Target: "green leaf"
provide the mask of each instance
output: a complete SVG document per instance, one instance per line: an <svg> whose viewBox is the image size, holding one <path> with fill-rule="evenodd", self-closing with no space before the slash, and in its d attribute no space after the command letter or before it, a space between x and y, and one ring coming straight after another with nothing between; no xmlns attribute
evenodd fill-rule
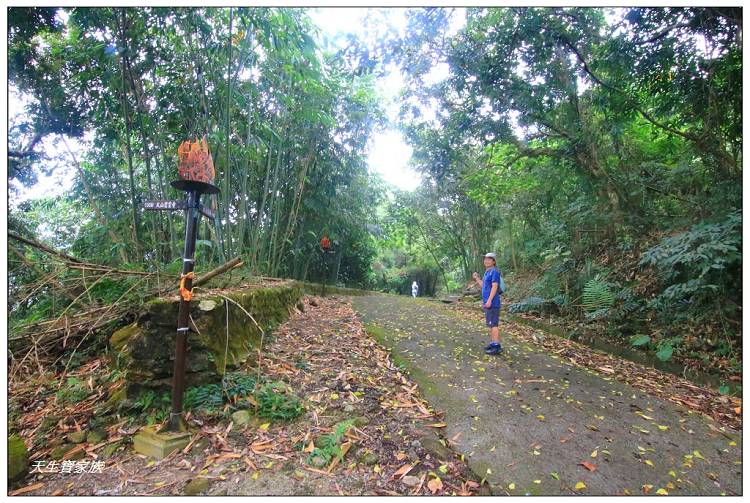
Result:
<svg viewBox="0 0 750 503"><path fill-rule="evenodd" d="M632 337L630 341L631 345L636 346L641 346L646 344L650 342L651 339L650 336L641 334L642 335L636 335Z"/></svg>
<svg viewBox="0 0 750 503"><path fill-rule="evenodd" d="M666 361L670 359L673 353L673 347L669 344L664 344L656 354L657 358L658 358L662 361Z"/></svg>

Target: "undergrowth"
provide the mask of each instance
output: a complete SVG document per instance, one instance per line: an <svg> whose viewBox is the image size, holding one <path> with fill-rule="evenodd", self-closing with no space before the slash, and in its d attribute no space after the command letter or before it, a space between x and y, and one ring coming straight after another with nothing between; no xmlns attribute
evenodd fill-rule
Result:
<svg viewBox="0 0 750 503"><path fill-rule="evenodd" d="M228 415L232 410L247 409L253 410L258 416L276 421L288 421L300 416L305 410L301 400L286 383L280 381L268 382L258 382L257 377L239 372L226 374L222 382L190 387L184 392L183 411L209 416ZM162 421L168 417L171 404L170 392L158 395L153 391L145 391L134 401L134 408L137 414L145 416L148 424Z"/></svg>
<svg viewBox="0 0 750 503"><path fill-rule="evenodd" d="M354 420L350 419L338 423L333 427L333 431L329 434L323 435L318 439L317 445L309 455L306 460L308 464L312 464L312 460L316 457L320 457L324 459L327 466L334 458L339 458L340 461L343 457L343 453L341 447L341 441L346 433L354 424Z"/></svg>

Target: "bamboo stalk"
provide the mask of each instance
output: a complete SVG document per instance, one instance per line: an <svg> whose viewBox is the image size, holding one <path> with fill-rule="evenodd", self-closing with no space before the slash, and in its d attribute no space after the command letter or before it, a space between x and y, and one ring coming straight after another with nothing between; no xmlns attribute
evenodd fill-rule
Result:
<svg viewBox="0 0 750 503"><path fill-rule="evenodd" d="M198 286L207 282L213 278L230 270L243 265L242 258L238 256L222 265L206 273L198 278L193 282L193 287Z"/></svg>

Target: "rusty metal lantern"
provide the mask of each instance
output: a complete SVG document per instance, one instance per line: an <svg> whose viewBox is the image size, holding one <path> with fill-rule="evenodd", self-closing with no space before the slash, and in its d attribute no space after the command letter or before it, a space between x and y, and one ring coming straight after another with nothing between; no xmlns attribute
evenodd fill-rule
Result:
<svg viewBox="0 0 750 503"><path fill-rule="evenodd" d="M179 160L178 171L180 179L171 183L172 186L180 190L188 191L195 190L201 193L212 194L220 193L220 189L214 185L215 171L212 159L205 136L203 138L192 141L188 140L181 143L178 148L178 156Z"/></svg>
<svg viewBox="0 0 750 503"><path fill-rule="evenodd" d="M321 248L325 251L329 251L331 246L330 240L329 239L327 235L324 235L320 241Z"/></svg>

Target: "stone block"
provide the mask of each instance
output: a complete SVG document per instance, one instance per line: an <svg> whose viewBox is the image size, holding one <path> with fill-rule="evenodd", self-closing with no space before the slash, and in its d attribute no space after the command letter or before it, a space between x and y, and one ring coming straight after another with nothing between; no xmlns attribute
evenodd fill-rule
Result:
<svg viewBox="0 0 750 503"><path fill-rule="evenodd" d="M175 433L169 432L157 432L154 427L148 427L141 430L138 434L133 437L133 443L135 451L141 454L159 459L163 459L176 450L185 448L188 444L190 440L190 432L179 432Z"/></svg>

